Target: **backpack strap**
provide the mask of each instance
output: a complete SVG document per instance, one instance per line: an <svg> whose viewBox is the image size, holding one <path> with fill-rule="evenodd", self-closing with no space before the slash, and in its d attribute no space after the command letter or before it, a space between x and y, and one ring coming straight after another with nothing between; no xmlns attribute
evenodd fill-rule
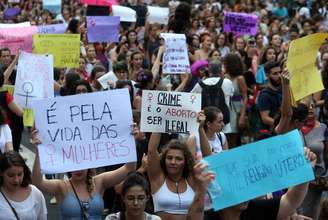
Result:
<svg viewBox="0 0 328 220"><path fill-rule="evenodd" d="M204 82L202 80L197 83L199 84L201 88L204 88L206 86Z"/></svg>
<svg viewBox="0 0 328 220"><path fill-rule="evenodd" d="M216 134L221 144L221 147L223 147L223 142L221 132L220 132L216 133Z"/></svg>
<svg viewBox="0 0 328 220"><path fill-rule="evenodd" d="M218 82L218 86L221 87L222 87L223 81L224 81L224 77L220 77L220 80Z"/></svg>

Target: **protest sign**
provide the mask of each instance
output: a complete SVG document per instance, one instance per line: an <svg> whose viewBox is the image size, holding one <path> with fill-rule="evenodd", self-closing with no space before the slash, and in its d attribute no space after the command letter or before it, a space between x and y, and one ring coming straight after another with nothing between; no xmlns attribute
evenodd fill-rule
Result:
<svg viewBox="0 0 328 220"><path fill-rule="evenodd" d="M120 21L127 22L136 22L137 18L136 11L128 7L121 6L117 5L113 5L112 8L112 12L113 16L118 16L120 17Z"/></svg>
<svg viewBox="0 0 328 220"><path fill-rule="evenodd" d="M38 33L41 34L63 34L65 33L67 28L67 24L54 24L50 25L45 25L37 26L38 28Z"/></svg>
<svg viewBox="0 0 328 220"><path fill-rule="evenodd" d="M60 14L61 12L61 6L62 0L43 0L43 9L49 10L51 12L55 14Z"/></svg>
<svg viewBox="0 0 328 220"><path fill-rule="evenodd" d="M64 68L62 67L74 68L79 66L80 50L80 34L37 34L33 36L33 45L34 43L33 53L42 54L52 54L54 57L54 66L57 67Z"/></svg>
<svg viewBox="0 0 328 220"><path fill-rule="evenodd" d="M165 46L163 58L163 73L168 74L181 74L190 73L190 66L187 46L186 42L186 38L184 34L165 33L161 33L161 37L163 37L165 41Z"/></svg>
<svg viewBox="0 0 328 220"><path fill-rule="evenodd" d="M87 19L87 30L88 42L92 43L95 42L118 42L119 40L119 31L120 17L116 16L88 16Z"/></svg>
<svg viewBox="0 0 328 220"><path fill-rule="evenodd" d="M7 23L9 24L5 23L0 23L0 29L5 28L10 28L25 27L29 27L31 26L30 22L24 22L20 23L13 23L15 24Z"/></svg>
<svg viewBox="0 0 328 220"><path fill-rule="evenodd" d="M109 72L97 79L101 85L104 89L107 89L109 86L108 82L114 84L115 84L118 79L114 73L114 72L111 71Z"/></svg>
<svg viewBox="0 0 328 220"><path fill-rule="evenodd" d="M289 50L287 58L287 67L290 73L290 85L293 97L297 101L311 94L319 91L324 89L321 78L321 75L316 66L317 53L320 47L325 40L328 36L328 33L318 33L310 35L292 41L290 44Z"/></svg>
<svg viewBox="0 0 328 220"><path fill-rule="evenodd" d="M72 96L58 97L51 99L45 99L33 102L33 109L35 113L35 121L36 127L39 131L39 137L42 144L38 147L40 158L41 170L45 173L55 173L72 171L111 165L133 161L136 161L136 148L134 138L131 134L132 114L129 94L128 89L117 89L108 91L83 94Z"/></svg>
<svg viewBox="0 0 328 220"><path fill-rule="evenodd" d="M80 2L83 4L91 5L100 6L112 6L113 4L117 4L117 0L81 0Z"/></svg>
<svg viewBox="0 0 328 220"><path fill-rule="evenodd" d="M249 144L227 151L204 158L209 165L208 169L216 173L215 180L211 183L213 187L209 187L209 192L211 196L213 208L218 210L238 204L266 194L267 193L276 191L309 181L314 179L313 171L310 163L305 158L302 137L297 129L286 134L277 136L253 143Z"/></svg>
<svg viewBox="0 0 328 220"><path fill-rule="evenodd" d="M141 121L141 131L146 132L173 133L190 134L195 134L198 130L197 118L197 114L201 109L201 94L189 93L177 92L155 91L147 90L143 90L142 98Z"/></svg>
<svg viewBox="0 0 328 220"><path fill-rule="evenodd" d="M25 27L5 28L0 28L0 47L8 47L11 51L12 54L16 54L19 49L23 50L27 52L31 52L32 50L33 34L37 33L37 27L35 26L31 26L29 27Z"/></svg>
<svg viewBox="0 0 328 220"><path fill-rule="evenodd" d="M28 53L21 51L19 57L18 62L16 79L15 84L14 96L15 102L24 108L30 108L31 100L42 98L49 98L54 97L54 83L53 68L53 55L39 55Z"/></svg>
<svg viewBox="0 0 328 220"><path fill-rule="evenodd" d="M155 23L164 24L168 24L169 16L169 8L160 7L148 6L147 7L148 11L149 15L148 14L147 21L151 24Z"/></svg>
<svg viewBox="0 0 328 220"><path fill-rule="evenodd" d="M224 32L231 32L240 35L256 35L257 31L257 25L258 19L256 15L252 14L243 13L229 12L225 12L224 17Z"/></svg>

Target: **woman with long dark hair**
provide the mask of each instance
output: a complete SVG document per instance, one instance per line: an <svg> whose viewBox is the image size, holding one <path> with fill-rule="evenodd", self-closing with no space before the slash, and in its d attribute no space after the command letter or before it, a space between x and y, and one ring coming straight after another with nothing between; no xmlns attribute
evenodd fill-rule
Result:
<svg viewBox="0 0 328 220"><path fill-rule="evenodd" d="M31 184L31 172L27 166L24 160L18 152L14 151L4 152L0 157L0 219L13 220L47 220L47 212L46 203L43 195L41 191Z"/></svg>

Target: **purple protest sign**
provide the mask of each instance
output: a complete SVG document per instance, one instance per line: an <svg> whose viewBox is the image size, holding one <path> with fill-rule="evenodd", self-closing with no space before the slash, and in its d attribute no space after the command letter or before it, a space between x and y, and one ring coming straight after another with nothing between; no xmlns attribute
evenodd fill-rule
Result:
<svg viewBox="0 0 328 220"><path fill-rule="evenodd" d="M257 26L258 18L256 15L252 14L241 13L229 12L225 12L224 25L224 32L231 32L240 35L256 35L257 31Z"/></svg>
<svg viewBox="0 0 328 220"><path fill-rule="evenodd" d="M118 42L119 40L119 31L120 17L118 16L88 16L87 19L87 32L88 42L92 43L97 42Z"/></svg>

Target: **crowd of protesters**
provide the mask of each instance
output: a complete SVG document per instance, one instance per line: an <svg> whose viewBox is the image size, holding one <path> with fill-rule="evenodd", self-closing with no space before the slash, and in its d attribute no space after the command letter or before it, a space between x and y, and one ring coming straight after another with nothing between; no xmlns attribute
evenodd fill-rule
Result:
<svg viewBox="0 0 328 220"><path fill-rule="evenodd" d="M318 52L316 62L325 89L303 99L293 106L290 94L290 74L285 64L290 41L315 33L326 33L328 29L328 0L206 0L202 1L122 0L117 3L134 9L137 15L137 22L120 22L119 43L89 43L87 36L86 15L106 16L111 14L111 7L82 5L79 0L62 0L61 13L57 14L43 8L42 0L22 0L18 1L2 0L0 4L0 23L19 23L28 21L32 25L67 24L66 34L80 34L81 42L79 68L54 68L55 96L65 96L104 91L97 79L112 70L119 80L115 83L109 83L109 89L128 88L134 117L131 133L135 137L137 150L137 162L94 169L69 172L66 177L43 177L37 152L32 173L20 153L20 144L24 127L22 118L23 110L6 90L0 91L0 144L2 151L0 157L0 220L18 220L47 219L47 206L43 194L49 194L55 197L55 204L59 205L61 219L87 219L180 220L189 219L196 220L293 219L328 220L328 198L325 192L328 188L327 166L328 160L328 40L323 43ZM214 176L201 161L203 157L229 150L241 145L285 133L298 128L305 144L304 155L311 164L315 174L315 180L305 183L218 211L214 211L208 202L207 186ZM176 134L143 133L139 130L142 90L158 90L200 93L208 86L215 86L222 90L220 106L204 106L197 116L199 125L198 132L187 137ZM168 32L185 34L192 74L162 74L165 41L159 35ZM256 36L228 33L223 30L224 15L226 11L255 14L259 18ZM15 84L16 68L19 55L2 46L0 50L0 86ZM167 25L148 22L147 5L169 7L169 20ZM31 130L31 141L37 150L39 142L37 127Z"/></svg>

